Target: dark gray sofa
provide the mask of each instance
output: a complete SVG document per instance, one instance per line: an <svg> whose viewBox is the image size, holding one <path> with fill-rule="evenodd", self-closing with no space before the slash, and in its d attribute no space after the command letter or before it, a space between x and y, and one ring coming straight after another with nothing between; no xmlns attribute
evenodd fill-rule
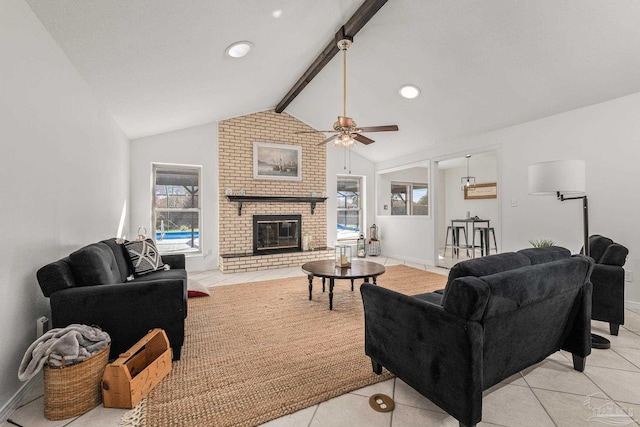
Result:
<svg viewBox="0 0 640 427"><path fill-rule="evenodd" d="M585 359L591 352L590 324L592 286L589 279L593 266L593 259L579 255L572 256L565 248L534 248L464 261L452 268L444 291L411 296L366 283L361 286L365 317L365 352L371 359L374 371L379 374L384 367L457 419L461 426L473 426L481 420L483 391L525 368L541 361L554 352L563 349L573 354L574 369L583 371Z"/></svg>
<svg viewBox="0 0 640 427"><path fill-rule="evenodd" d="M44 295L50 299L52 327L63 327L75 323L98 326L110 334L112 340L110 358L114 358L132 346L152 328L160 328L166 331L173 353L173 360L179 360L184 337L184 325L187 312L187 275L184 255L162 255L163 262L170 265L170 270L159 270L127 282L131 270L125 250L114 238L84 246L63 259L51 263L38 270L37 279Z"/></svg>

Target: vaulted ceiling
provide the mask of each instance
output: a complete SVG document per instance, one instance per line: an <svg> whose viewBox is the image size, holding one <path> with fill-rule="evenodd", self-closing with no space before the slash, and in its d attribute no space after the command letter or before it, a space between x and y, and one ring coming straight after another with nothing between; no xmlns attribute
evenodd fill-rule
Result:
<svg viewBox="0 0 640 427"><path fill-rule="evenodd" d="M623 96L640 91L640 2L636 0L389 0L356 36L348 54L348 114L361 126L398 124L400 132L369 134L377 143L356 150L374 162ZM129 138L133 139L274 108L337 32L361 4L363 0L188 0L25 0ZM342 111L342 58L337 54L284 111L318 129L329 129ZM253 50L244 59L226 57L225 48L239 39L253 42ZM400 97L397 89L406 82L420 86L421 96L411 101Z"/></svg>

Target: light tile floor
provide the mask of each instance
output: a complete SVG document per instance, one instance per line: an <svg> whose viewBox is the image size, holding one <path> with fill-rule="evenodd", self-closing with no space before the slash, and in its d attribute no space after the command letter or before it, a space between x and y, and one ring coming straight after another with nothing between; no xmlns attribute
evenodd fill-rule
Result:
<svg viewBox="0 0 640 427"><path fill-rule="evenodd" d="M640 415L640 312L625 310L626 324L620 328L619 336L609 336L607 323L592 321L593 331L611 339L612 345L610 350L594 350L588 358L584 373L572 370L571 355L561 351L552 355L542 362L515 375L486 391L483 400L483 414L480 426L573 426L624 425L639 426L640 416L618 416L626 413ZM363 388L264 424L265 427L357 427L362 426L375 427L457 426L458 422L397 378ZM78 418L55 422L46 420L43 414L42 380L41 376L21 405L1 427L58 427L67 426L116 427L125 410L97 408ZM210 287L304 275L297 267L285 269L235 274L223 274L218 271L192 273L191 277ZM393 397L397 407L390 413L377 413L368 404L369 397L377 392ZM449 270L413 264L378 256L372 260L387 265L404 264L446 275Z"/></svg>

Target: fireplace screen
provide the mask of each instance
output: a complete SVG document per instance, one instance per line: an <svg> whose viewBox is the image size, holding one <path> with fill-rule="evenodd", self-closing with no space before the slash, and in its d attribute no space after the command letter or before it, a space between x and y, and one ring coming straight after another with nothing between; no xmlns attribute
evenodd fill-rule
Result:
<svg viewBox="0 0 640 427"><path fill-rule="evenodd" d="M255 215L253 218L254 254L260 254L284 252L292 252L301 250L301 236L300 231L301 215Z"/></svg>

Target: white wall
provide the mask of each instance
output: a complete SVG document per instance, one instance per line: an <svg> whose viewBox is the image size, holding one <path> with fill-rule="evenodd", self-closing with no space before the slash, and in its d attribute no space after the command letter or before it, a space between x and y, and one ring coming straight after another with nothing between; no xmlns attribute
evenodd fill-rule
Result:
<svg viewBox="0 0 640 427"><path fill-rule="evenodd" d="M18 366L25 351L35 338L35 320L42 315L49 315L48 300L43 297L35 277L37 269L68 254L86 244L116 236L123 209L128 199L129 159L128 141L96 99L93 93L23 0L3 0L0 9L0 143L2 147L0 158L0 191L2 232L0 282L0 410L0 423L6 418L26 388L17 379ZM124 223L124 232L128 232L128 222Z"/></svg>
<svg viewBox="0 0 640 427"><path fill-rule="evenodd" d="M419 159L432 159L456 153L500 147L498 193L502 222L502 250L507 251L528 247L530 239L549 238L577 253L582 245L582 207L579 201L558 202L554 197L537 197L527 195L527 166L536 162L559 159L584 159L587 167L587 192L589 199L590 233L605 235L628 247L630 251L625 268L634 272L635 281L626 285L626 296L628 300L640 303L640 229L637 225L640 199L635 188L640 175L637 171L640 155L640 92L614 100L456 142L377 164L376 170L412 163ZM435 243L433 228L428 236L412 237L413 245L419 239L429 239L432 247ZM386 240L395 239L393 235L387 235Z"/></svg>
<svg viewBox="0 0 640 427"><path fill-rule="evenodd" d="M149 230L154 230L151 213L152 203L152 163L167 163L197 165L202 165L201 190L201 238L202 254L187 255L186 262L188 271L200 271L218 268L218 155L218 127L216 122L204 125L135 140L131 141L131 179L130 183L131 201L131 215L132 233L142 226Z"/></svg>
<svg viewBox="0 0 640 427"><path fill-rule="evenodd" d="M326 202L327 206L327 246L332 247L336 244L337 230L337 205L336 196L338 175L349 175L349 169L344 169L344 154L343 149L334 147L331 143L327 145L327 192L328 198ZM363 219L365 230L374 223L375 215L374 211L375 207L375 200L374 164L361 156L354 151L351 152L351 175L363 177L365 187L364 198L364 203L366 207L366 215Z"/></svg>
<svg viewBox="0 0 640 427"><path fill-rule="evenodd" d="M429 216L390 215L390 181L429 183L429 193L432 191L429 177L430 173L429 162L414 163L415 159L411 163L400 169L394 168L377 172L377 208L376 223L379 228L378 232L380 241L382 255L423 264L432 264L433 254L433 247L425 237L431 234L433 218L433 197L430 196ZM384 204L389 205L388 211L384 210Z"/></svg>
<svg viewBox="0 0 640 427"><path fill-rule="evenodd" d="M438 232L445 237L446 230L451 224L451 219L464 219L468 211L471 215L490 220L490 225L495 229L497 241L499 238L499 215L500 207L498 199L464 199L464 193L461 189L461 177L467 176L466 164L463 166L446 169L444 175L444 180L445 206L444 216L438 218ZM473 155L470 160L470 175L475 177L477 184L497 182L497 156L493 151L489 154ZM441 237L438 241L438 247L444 247L445 238ZM469 235L469 244L474 236ZM471 226L468 231L471 232Z"/></svg>

